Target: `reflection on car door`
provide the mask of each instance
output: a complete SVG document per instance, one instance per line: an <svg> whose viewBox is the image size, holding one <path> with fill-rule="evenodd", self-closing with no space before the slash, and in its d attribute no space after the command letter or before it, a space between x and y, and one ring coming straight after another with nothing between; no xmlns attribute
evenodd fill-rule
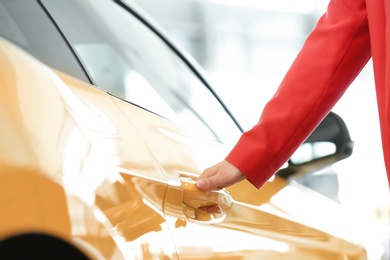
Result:
<svg viewBox="0 0 390 260"><path fill-rule="evenodd" d="M190 218L186 211L188 209L183 201L185 195L180 178L180 173L199 174L204 167L219 159L227 150L219 143L203 137L197 133L173 123L152 113L143 112L141 117L135 118L133 114L129 113L128 104L115 100L116 105L133 124L142 136L143 140L164 172L168 185L168 190L164 199L164 216L174 241L180 259L242 259L244 255L250 258L257 259L264 257L284 257L290 259L302 259L309 257L316 257L316 259L331 259L338 256L339 241L333 239L327 234L292 221L260 210L253 206L234 201L225 218L217 219L210 221L210 218ZM198 200L207 200L207 195L200 193Z"/></svg>

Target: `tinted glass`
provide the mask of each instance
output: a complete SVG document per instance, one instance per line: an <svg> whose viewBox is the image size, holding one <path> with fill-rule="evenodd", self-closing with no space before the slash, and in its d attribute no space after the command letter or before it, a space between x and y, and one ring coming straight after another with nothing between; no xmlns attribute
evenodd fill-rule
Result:
<svg viewBox="0 0 390 260"><path fill-rule="evenodd" d="M78 78L87 81L86 75L75 56L51 21L36 1L14 0L12 1L0 0L0 36L5 38L14 43L34 56L46 64Z"/></svg>
<svg viewBox="0 0 390 260"><path fill-rule="evenodd" d="M97 86L115 95L198 131L202 131L217 140L232 141L241 132L221 105L208 89L193 72L163 40L134 16L113 1L99 0L44 0L42 2L80 58Z"/></svg>

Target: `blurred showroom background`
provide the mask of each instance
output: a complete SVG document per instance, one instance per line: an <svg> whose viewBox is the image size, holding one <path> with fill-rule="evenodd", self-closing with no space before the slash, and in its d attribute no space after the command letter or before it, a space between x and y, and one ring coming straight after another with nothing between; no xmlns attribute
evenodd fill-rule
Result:
<svg viewBox="0 0 390 260"><path fill-rule="evenodd" d="M133 0L153 18L204 68L216 91L245 129L251 128L257 121L266 102L273 94L306 38L327 6L329 0L158 0ZM372 68L370 62L333 110L343 118L349 128L351 136L355 144L353 153L351 157L336 164L331 171L337 173L339 188L336 200L356 215L373 221L379 237L385 241L389 239L389 192L382 155L379 125Z"/></svg>

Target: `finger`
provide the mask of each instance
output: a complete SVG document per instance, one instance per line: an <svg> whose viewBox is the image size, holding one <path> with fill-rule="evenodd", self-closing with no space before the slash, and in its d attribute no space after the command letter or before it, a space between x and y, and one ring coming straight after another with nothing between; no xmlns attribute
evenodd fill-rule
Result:
<svg viewBox="0 0 390 260"><path fill-rule="evenodd" d="M200 210L204 212L213 213L221 214L222 212L222 207L216 204L215 205L199 207L199 211Z"/></svg>
<svg viewBox="0 0 390 260"><path fill-rule="evenodd" d="M220 179L217 174L213 176L205 179L198 180L196 181L196 185L199 190L203 191L207 191L219 188L219 187L223 187L225 186L224 183L221 183Z"/></svg>

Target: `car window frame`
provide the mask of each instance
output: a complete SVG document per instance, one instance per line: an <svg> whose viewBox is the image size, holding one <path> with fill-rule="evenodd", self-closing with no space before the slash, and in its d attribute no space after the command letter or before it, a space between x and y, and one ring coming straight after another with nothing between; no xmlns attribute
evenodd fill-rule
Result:
<svg viewBox="0 0 390 260"><path fill-rule="evenodd" d="M198 80L204 90L209 92L209 94L221 108L221 112L225 112L225 117L231 121L232 126L236 127L236 133L243 133L244 131L238 120L234 117L232 113L213 89L206 78L206 74L194 59L183 49L181 49L164 29L150 17L140 8L135 3L116 0L111 0L111 2L117 4L119 8L128 13L148 30L168 48L187 68L188 72L192 73L194 78ZM83 58L78 54L71 41L67 37L66 33L62 31L61 25L57 22L55 17L51 13L50 8L46 7L44 1L40 0L37 0L39 4L46 14L70 49L87 76L89 81L88 83L99 89L101 89L89 71L88 66L83 62ZM114 97L122 100L160 116L169 120L173 120L165 117L157 111L152 111L148 108L119 96L111 93L103 88L102 90ZM216 138L215 140L222 141L217 136L221 129L215 129L207 124L205 124L209 130ZM229 145L233 141L227 141L225 137L225 141L221 142ZM203 116L198 116L199 120L203 118ZM232 136L234 140L236 137Z"/></svg>
<svg viewBox="0 0 390 260"><path fill-rule="evenodd" d="M185 50L181 49L177 44L175 44L173 39L169 38L167 33L163 32L165 30L156 23L152 22L152 18L151 20L146 13L141 11L141 9L135 7L134 4L130 4L125 1L121 0L112 0L120 6L125 10L131 14L138 20L147 27L171 49L188 67L200 81L210 92L213 95L217 102L219 102L226 113L228 114L241 133L245 132L243 128L235 117L222 100L213 89L202 71L202 68L196 64L196 61L192 60L190 56L186 54Z"/></svg>

